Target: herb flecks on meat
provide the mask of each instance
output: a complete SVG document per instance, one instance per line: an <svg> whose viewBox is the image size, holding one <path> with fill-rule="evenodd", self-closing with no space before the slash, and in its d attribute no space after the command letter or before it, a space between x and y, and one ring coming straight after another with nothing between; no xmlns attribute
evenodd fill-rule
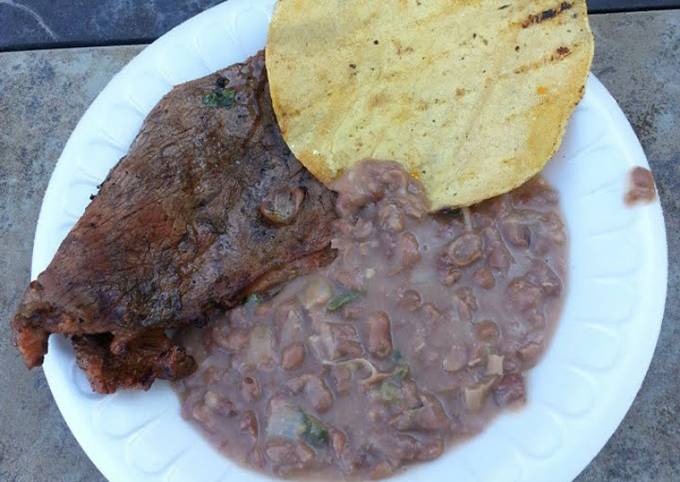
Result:
<svg viewBox="0 0 680 482"><path fill-rule="evenodd" d="M148 388L156 378L176 380L194 371L194 361L175 340L166 337L166 329L205 325L216 313L240 303L250 292L268 293L275 285L332 261L334 254L330 248L331 224L337 217L334 210L335 194L315 180L296 160L281 137L272 108L263 56L262 52L245 62L175 88L152 110L126 156L111 171L97 195L61 245L47 269L28 288L12 322L16 342L29 368L42 364L49 335L56 332L74 338L76 357L96 391L109 393L121 388ZM288 213L285 224L271 224L256 213L263 200L285 190L304 191L304 200Z"/></svg>
<svg viewBox="0 0 680 482"><path fill-rule="evenodd" d="M208 94L203 97L203 105L216 108L225 108L229 109L232 108L235 102L236 92L233 88L225 88L223 89L215 89L212 93Z"/></svg>

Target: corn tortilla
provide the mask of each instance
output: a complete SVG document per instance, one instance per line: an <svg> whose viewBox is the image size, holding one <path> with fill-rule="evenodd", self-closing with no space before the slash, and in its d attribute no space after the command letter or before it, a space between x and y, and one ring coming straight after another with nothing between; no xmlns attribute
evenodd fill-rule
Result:
<svg viewBox="0 0 680 482"><path fill-rule="evenodd" d="M283 136L298 159L319 179L327 184L362 159L396 160L424 183L433 210L470 205L515 188L539 172L557 150L570 116L583 93L594 50L585 0L490 1L479 0L280 0L271 21L266 52L266 62L274 108Z"/></svg>

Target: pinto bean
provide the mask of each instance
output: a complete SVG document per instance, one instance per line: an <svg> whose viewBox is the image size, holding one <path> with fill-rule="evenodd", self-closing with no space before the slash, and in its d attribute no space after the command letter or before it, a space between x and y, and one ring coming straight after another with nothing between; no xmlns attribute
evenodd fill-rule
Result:
<svg viewBox="0 0 680 482"><path fill-rule="evenodd" d="M355 195L348 193L341 193L338 197L336 201L335 207L338 214L341 218L348 218L366 204L370 199L370 195Z"/></svg>
<svg viewBox="0 0 680 482"><path fill-rule="evenodd" d="M247 376L243 378L241 385L241 392L243 396L246 401L251 402L258 400L261 396L262 393L260 385L256 377L251 376Z"/></svg>
<svg viewBox="0 0 680 482"><path fill-rule="evenodd" d="M344 357L355 358L363 354L363 349L358 339L354 326L346 324L332 324L329 328L331 339L331 355L333 360L339 359Z"/></svg>
<svg viewBox="0 0 680 482"><path fill-rule="evenodd" d="M275 464L280 466L279 469L287 473L291 470L295 469L299 470L304 468L313 462L315 454L311 448L302 442L276 441L268 446L265 450L267 457Z"/></svg>
<svg viewBox="0 0 680 482"><path fill-rule="evenodd" d="M381 206L378 212L378 221L381 228L388 231L396 233L403 231L404 227L404 217L402 213L396 205L389 203L391 204L385 204Z"/></svg>
<svg viewBox="0 0 680 482"><path fill-rule="evenodd" d="M499 407L504 407L525 401L526 397L524 378L519 374L505 374L500 380L494 388L493 396L494 400Z"/></svg>
<svg viewBox="0 0 680 482"><path fill-rule="evenodd" d="M541 177L536 177L510 193L513 200L513 205L518 206L522 206L536 204L536 205L555 204L559 201L559 194L550 186L546 180Z"/></svg>
<svg viewBox="0 0 680 482"><path fill-rule="evenodd" d="M414 183L409 183L409 189L408 187L409 194L406 194L401 200L400 205L406 215L412 218L420 219L427 214L428 208L427 204L417 195L413 195L412 191L417 190L413 187L416 187Z"/></svg>
<svg viewBox="0 0 680 482"><path fill-rule="evenodd" d="M334 380L336 393L340 395L344 395L349 393L351 389L351 382L352 372L348 367L344 366L336 366L331 369L331 374Z"/></svg>
<svg viewBox="0 0 680 482"><path fill-rule="evenodd" d="M489 268L484 267L476 271L473 275L473 281L480 287L486 289L492 289L495 285L495 280L494 276L492 272Z"/></svg>
<svg viewBox="0 0 680 482"><path fill-rule="evenodd" d="M435 459L443 453L444 449L444 443L442 439L436 438L437 439L426 441L424 442L417 456L417 460L422 461L427 461Z"/></svg>
<svg viewBox="0 0 680 482"><path fill-rule="evenodd" d="M513 260L511 255L501 238L497 230L487 226L481 233L483 239L488 266L493 269L505 271L509 268Z"/></svg>
<svg viewBox="0 0 680 482"><path fill-rule="evenodd" d="M284 370L290 370L294 369L298 367L303 363L305 356L305 349L304 344L297 342L299 343L294 343L288 346L283 350L281 358L281 365Z"/></svg>
<svg viewBox="0 0 680 482"><path fill-rule="evenodd" d="M540 343L530 342L523 346L518 350L518 354L523 363L528 367L535 365L543 351L543 347Z"/></svg>
<svg viewBox="0 0 680 482"><path fill-rule="evenodd" d="M447 425L448 419L439 401L431 395L421 395L420 398L422 403L421 407L406 411L396 416L390 421L390 425L401 431L418 431L429 432L436 431Z"/></svg>
<svg viewBox="0 0 680 482"><path fill-rule="evenodd" d="M294 342L304 340L304 315L301 307L298 302L290 301L279 306L276 311L274 317L274 322L278 332L278 339L282 346L286 346Z"/></svg>
<svg viewBox="0 0 680 482"><path fill-rule="evenodd" d="M421 310L422 313L428 320L433 321L438 320L442 315L441 311L436 308L432 303L426 303L422 305Z"/></svg>
<svg viewBox="0 0 680 482"><path fill-rule="evenodd" d="M240 329L233 329L223 326L217 326L213 329L212 334L213 338L218 345L228 351L233 352L239 352L245 347L248 341L248 335L247 331Z"/></svg>
<svg viewBox="0 0 680 482"><path fill-rule="evenodd" d="M366 290L365 284L366 280L364 271L350 266L350 267L339 269L334 275L335 280L347 288L358 291Z"/></svg>
<svg viewBox="0 0 680 482"><path fill-rule="evenodd" d="M383 358L389 355L392 351L391 324L388 315L384 312L377 312L370 315L367 320L368 334L367 350L373 355L379 358Z"/></svg>
<svg viewBox="0 0 680 482"><path fill-rule="evenodd" d="M306 464L310 462L313 462L315 454L313 449L303 443L298 443L296 447L295 452L298 458L301 462Z"/></svg>
<svg viewBox="0 0 680 482"><path fill-rule="evenodd" d="M273 463L280 464L293 464L298 461L291 443L284 443L286 442L274 445L270 445L265 451L267 456Z"/></svg>
<svg viewBox="0 0 680 482"><path fill-rule="evenodd" d="M400 264L402 268L410 268L420 261L421 257L418 241L414 234L407 232L400 235L398 241L398 251L400 255Z"/></svg>
<svg viewBox="0 0 680 482"><path fill-rule="evenodd" d="M214 392L209 390L205 393L204 398L204 403L205 407L218 414L224 416L232 416L236 414L235 408L233 403L225 397Z"/></svg>
<svg viewBox="0 0 680 482"><path fill-rule="evenodd" d="M543 215L541 219L540 230L541 234L551 241L557 244L564 244L566 241L566 237L565 228L561 218L556 212L548 212Z"/></svg>
<svg viewBox="0 0 680 482"><path fill-rule="evenodd" d="M479 344L475 344L471 349L467 366L473 368L482 365L489 353L489 348L487 344L483 343Z"/></svg>
<svg viewBox="0 0 680 482"><path fill-rule="evenodd" d="M503 369L504 373L512 373L519 372L522 368L522 363L517 355L505 355L503 365Z"/></svg>
<svg viewBox="0 0 680 482"><path fill-rule="evenodd" d="M286 384L287 387L291 389L292 392L296 394L300 393L303 389L305 385L306 381L306 376L303 375L289 380Z"/></svg>
<svg viewBox="0 0 680 482"><path fill-rule="evenodd" d="M544 295L541 288L523 278L514 278L507 287L507 292L510 303L513 308L519 312L524 313L536 308L542 301Z"/></svg>
<svg viewBox="0 0 680 482"><path fill-rule="evenodd" d="M461 288L456 291L455 300L455 304L457 308L460 319L467 322L471 321L473 317L473 313L478 309L476 298L470 288Z"/></svg>
<svg viewBox="0 0 680 482"><path fill-rule="evenodd" d="M262 469L265 463L265 459L261 449L256 447L248 454L247 458L248 462L254 467Z"/></svg>
<svg viewBox="0 0 680 482"><path fill-rule="evenodd" d="M210 366L204 370L201 377L203 382L206 384L210 384L215 383L220 380L223 370L218 368L214 366Z"/></svg>
<svg viewBox="0 0 680 482"><path fill-rule="evenodd" d="M300 296L300 300L305 308L310 309L326 304L330 300L333 295L333 288L328 280L320 276L314 276L309 282Z"/></svg>
<svg viewBox="0 0 680 482"><path fill-rule="evenodd" d="M333 397L331 392L323 381L317 376L309 376L305 385L305 394L311 405L318 413L323 413L330 409L333 403Z"/></svg>
<svg viewBox="0 0 680 482"><path fill-rule="evenodd" d="M399 306L404 309L411 312L415 311L421 306L422 300L421 296L419 292L415 290L405 290L400 296L398 303Z"/></svg>
<svg viewBox="0 0 680 482"><path fill-rule="evenodd" d="M214 430L213 429L211 419L213 412L203 403L197 403L193 408L191 412L191 416L196 420L201 423L204 427L210 431Z"/></svg>
<svg viewBox="0 0 680 482"><path fill-rule="evenodd" d="M445 253L449 262L458 267L464 267L473 263L481 257L482 253L482 240L479 235L472 233L465 233L454 240L447 248Z"/></svg>
<svg viewBox="0 0 680 482"><path fill-rule="evenodd" d="M348 303L343 306L340 310L343 318L347 320L357 320L364 316L365 312L364 308L358 305L352 303Z"/></svg>
<svg viewBox="0 0 680 482"><path fill-rule="evenodd" d="M336 220L333 226L335 232L339 237L344 238L351 238L352 234L356 224L352 221L352 218L342 218L337 220Z"/></svg>
<svg viewBox="0 0 680 482"><path fill-rule="evenodd" d="M333 359L338 359L346 357L351 358L355 358L359 356L363 353L363 350L358 342L346 339L342 339L337 341L335 347Z"/></svg>
<svg viewBox="0 0 680 482"><path fill-rule="evenodd" d="M457 282L459 281L462 276L462 271L453 267L449 265L447 261L442 262L444 263L440 263L437 272L439 280L442 285L449 287L453 286Z"/></svg>
<svg viewBox="0 0 680 482"><path fill-rule="evenodd" d="M353 237L357 240L364 240L368 238L373 234L374 230L374 226L372 222L367 220L359 219L354 225L351 230Z"/></svg>
<svg viewBox="0 0 680 482"><path fill-rule="evenodd" d="M346 444L347 439L344 433L338 430L332 430L330 436L330 443L336 457L338 458L342 455L345 450Z"/></svg>
<svg viewBox="0 0 680 482"><path fill-rule="evenodd" d="M275 363L276 354L274 350L274 339L271 327L266 325L258 324L250 331L248 345L245 351L245 358L248 365L254 366L259 368L270 367Z"/></svg>
<svg viewBox="0 0 680 482"><path fill-rule="evenodd" d="M413 436L405 434L390 432L384 432L369 435L368 442L369 446L376 452L380 453L392 464L397 467L406 461L413 461L418 459L418 455L422 448L422 443Z"/></svg>
<svg viewBox="0 0 680 482"><path fill-rule="evenodd" d="M244 413L239 425L240 430L251 435L253 438L257 438L258 431L258 427L257 418L255 412L249 410Z"/></svg>
<svg viewBox="0 0 680 482"><path fill-rule="evenodd" d="M454 343L451 348L442 361L442 368L446 371L450 373L456 372L464 368L468 360L466 347L463 345L458 343Z"/></svg>
<svg viewBox="0 0 680 482"><path fill-rule="evenodd" d="M499 330L497 324L489 320L486 320L475 323L475 327L474 331L477 338L481 341L489 343L494 343L498 338L499 334Z"/></svg>
<svg viewBox="0 0 680 482"><path fill-rule="evenodd" d="M531 231L528 225L524 221L513 216L508 216L501 221L501 228L504 236L507 241L514 246L521 248L528 248L531 242Z"/></svg>
<svg viewBox="0 0 680 482"><path fill-rule="evenodd" d="M421 406L422 404L419 395L417 386L415 382L407 379L402 381L401 391L402 401L403 406L409 409L413 409Z"/></svg>
<svg viewBox="0 0 680 482"><path fill-rule="evenodd" d="M511 266L512 259L510 254L505 247L496 247L491 250L488 256L488 263L491 268L503 271L507 270Z"/></svg>
<svg viewBox="0 0 680 482"><path fill-rule="evenodd" d="M556 273L543 261L537 260L532 264L531 268L526 275L526 279L530 282L542 288L545 293L552 296L556 296L560 294L562 290L562 282Z"/></svg>
<svg viewBox="0 0 680 482"><path fill-rule="evenodd" d="M377 480L386 478L393 474L395 469L392 466L389 461L381 461L373 466L369 473L370 480Z"/></svg>
<svg viewBox="0 0 680 482"><path fill-rule="evenodd" d="M318 322L319 330L319 334L309 337L310 345L316 357L322 360L330 360L334 361L345 357L350 358L355 358L363 355L363 349L354 326L346 323L327 323L322 320Z"/></svg>
<svg viewBox="0 0 680 482"><path fill-rule="evenodd" d="M393 168L387 170L382 174L381 179L387 191L398 193L402 193L406 191L409 180L406 174L403 170Z"/></svg>
<svg viewBox="0 0 680 482"><path fill-rule="evenodd" d="M378 237L381 249L383 254L386 259L392 259L396 253L397 245L397 235L388 231L382 231Z"/></svg>
<svg viewBox="0 0 680 482"><path fill-rule="evenodd" d="M295 393L299 393L304 390L304 395L306 399L315 410L320 413L326 412L333 405L333 395L322 379L315 375L307 374L290 380L286 385Z"/></svg>
<svg viewBox="0 0 680 482"><path fill-rule="evenodd" d="M222 325L226 331L230 331L233 329L242 329L250 327L250 316L244 304L230 311L229 317L230 325Z"/></svg>

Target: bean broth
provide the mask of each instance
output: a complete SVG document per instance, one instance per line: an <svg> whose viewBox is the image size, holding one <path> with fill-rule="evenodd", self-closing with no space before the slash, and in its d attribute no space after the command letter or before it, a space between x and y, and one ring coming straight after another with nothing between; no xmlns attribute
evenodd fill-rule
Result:
<svg viewBox="0 0 680 482"><path fill-rule="evenodd" d="M386 477L408 464L435 459L452 443L480 432L500 410L526 402L525 372L539 362L559 318L566 278L567 239L556 192L540 176L514 191L471 208L430 214L421 185L394 162L366 161L349 172L332 186L339 192L333 242L338 257L328 266L289 282L276 294L254 295L203 331L192 329L182 334L185 344L200 365L195 374L175 384L182 401L183 416L195 423L225 454L242 463L278 476L353 479Z"/></svg>

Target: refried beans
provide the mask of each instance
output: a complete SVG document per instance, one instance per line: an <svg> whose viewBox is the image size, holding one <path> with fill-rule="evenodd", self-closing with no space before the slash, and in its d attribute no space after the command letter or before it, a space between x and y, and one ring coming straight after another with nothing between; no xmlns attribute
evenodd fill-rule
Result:
<svg viewBox="0 0 680 482"><path fill-rule="evenodd" d="M630 207L639 204L647 204L656 200L656 192L653 175L650 170L642 167L633 167L629 173L629 187L625 194L624 199L625 204Z"/></svg>
<svg viewBox="0 0 680 482"><path fill-rule="evenodd" d="M338 257L328 266L287 283L277 294L254 295L203 331L194 328L180 335L200 366L194 375L175 384L182 401L183 416L197 425L222 452L241 463L278 476L353 479L386 477L407 465L436 458L455 442L480 432L501 409L521 405L527 398L524 373L536 364L546 348L560 314L566 274L567 238L556 192L540 176L512 192L466 209L429 214L422 186L394 162L365 161L339 179L332 188L339 192L332 245Z"/></svg>

